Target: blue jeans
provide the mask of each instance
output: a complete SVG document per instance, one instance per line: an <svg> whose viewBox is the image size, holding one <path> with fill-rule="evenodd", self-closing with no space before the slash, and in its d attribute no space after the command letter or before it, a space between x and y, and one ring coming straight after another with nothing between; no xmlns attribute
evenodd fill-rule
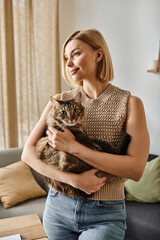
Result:
<svg viewBox="0 0 160 240"><path fill-rule="evenodd" d="M46 202L43 218L43 224L44 228L49 240L63 240L61 239L70 240L123 240L124 238L126 226L126 217L125 204L124 200L116 201L105 201L93 200L77 198L72 198L59 193L50 188Z"/></svg>

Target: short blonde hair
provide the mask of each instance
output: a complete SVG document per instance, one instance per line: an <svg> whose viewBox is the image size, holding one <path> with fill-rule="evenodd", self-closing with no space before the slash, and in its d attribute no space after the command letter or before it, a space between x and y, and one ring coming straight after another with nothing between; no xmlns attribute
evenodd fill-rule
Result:
<svg viewBox="0 0 160 240"><path fill-rule="evenodd" d="M69 72L66 71L66 64L67 62L65 56L65 49L67 45L71 40L76 39L86 43L90 45L93 49L98 50L99 48L102 49L103 53L103 56L101 60L98 64L97 73L97 77L102 81L106 81L108 82L113 80L114 74L111 56L106 42L103 36L98 30L94 29L87 29L89 30L85 30L77 31L71 34L71 35L64 43L62 50L62 67L63 75L66 81L69 85L77 85L81 86L83 84L82 81L77 83L74 83L74 81L69 73Z"/></svg>

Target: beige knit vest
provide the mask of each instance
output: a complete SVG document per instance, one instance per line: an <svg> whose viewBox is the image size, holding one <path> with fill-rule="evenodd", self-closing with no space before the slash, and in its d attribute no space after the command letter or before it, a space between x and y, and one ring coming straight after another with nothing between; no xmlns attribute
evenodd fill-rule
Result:
<svg viewBox="0 0 160 240"><path fill-rule="evenodd" d="M75 97L78 92L82 92L82 104L85 108L86 113L85 126L86 131L89 136L97 138L108 141L116 146L120 142L125 131L125 126L126 116L128 97L130 96L130 92L121 89L110 84L109 84L97 99L92 99L88 98L84 91L82 87L81 87L68 91L62 93L62 99L65 100ZM102 189L92 195L90 199L99 200L120 200L124 199L124 183L126 180L126 178L121 178L117 177L115 182L107 182Z"/></svg>

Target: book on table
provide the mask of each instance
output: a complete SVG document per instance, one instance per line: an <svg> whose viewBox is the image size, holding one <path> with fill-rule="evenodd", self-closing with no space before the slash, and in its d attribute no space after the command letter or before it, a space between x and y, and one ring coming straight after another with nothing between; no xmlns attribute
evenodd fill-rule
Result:
<svg viewBox="0 0 160 240"><path fill-rule="evenodd" d="M0 237L0 240L22 240L22 239L20 235L21 234L15 234L17 235L12 235L4 237Z"/></svg>

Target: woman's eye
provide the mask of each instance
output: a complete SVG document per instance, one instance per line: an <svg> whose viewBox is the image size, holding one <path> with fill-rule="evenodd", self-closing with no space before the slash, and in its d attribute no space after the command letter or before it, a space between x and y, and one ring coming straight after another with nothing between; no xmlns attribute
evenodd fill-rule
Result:
<svg viewBox="0 0 160 240"><path fill-rule="evenodd" d="M66 62L68 61L68 57L66 55L64 58Z"/></svg>
<svg viewBox="0 0 160 240"><path fill-rule="evenodd" d="M78 108L75 108L74 111L74 113L78 113L79 109L78 111Z"/></svg>
<svg viewBox="0 0 160 240"><path fill-rule="evenodd" d="M73 55L73 57L79 56L80 52L74 52Z"/></svg>
<svg viewBox="0 0 160 240"><path fill-rule="evenodd" d="M66 114L67 116L67 112L63 110L61 111L61 115L65 116Z"/></svg>

